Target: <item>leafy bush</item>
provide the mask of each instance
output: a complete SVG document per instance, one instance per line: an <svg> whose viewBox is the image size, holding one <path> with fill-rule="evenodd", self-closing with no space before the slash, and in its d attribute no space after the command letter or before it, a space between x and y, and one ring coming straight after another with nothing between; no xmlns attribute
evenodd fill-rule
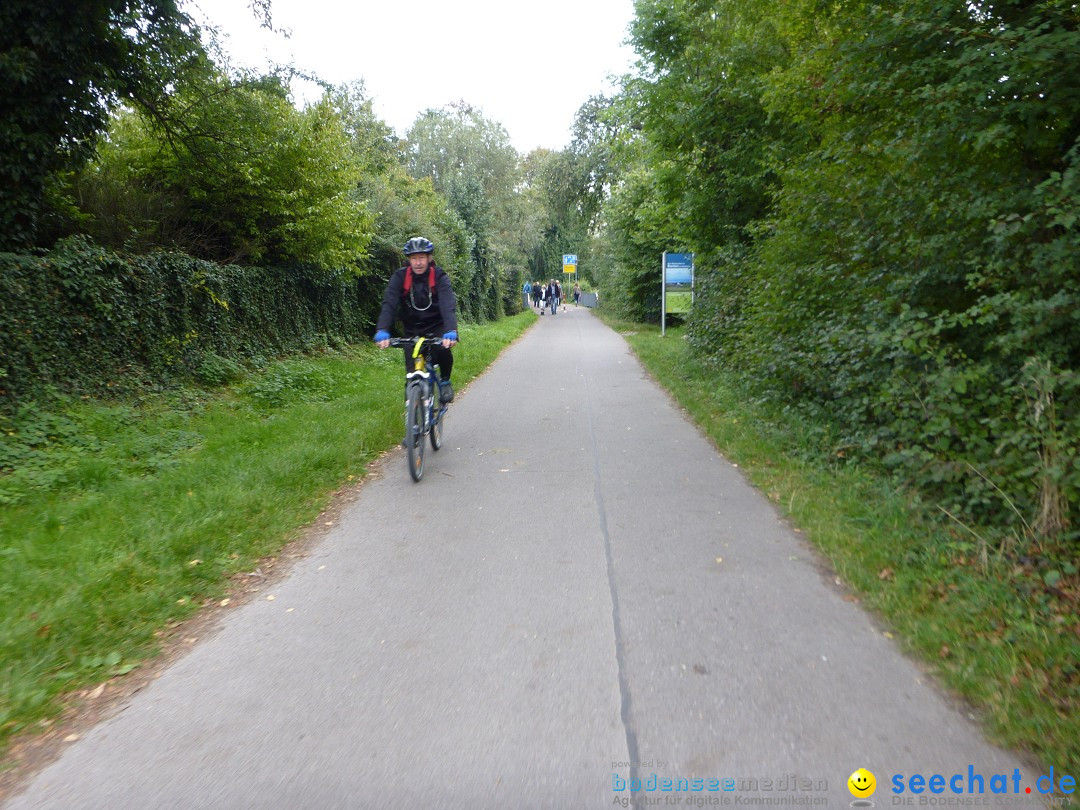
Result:
<svg viewBox="0 0 1080 810"><path fill-rule="evenodd" d="M260 405L267 408L276 408L295 401L318 401L325 397L330 386L328 381L320 372L317 366L304 359L283 362L274 366L267 372L256 379L244 392Z"/></svg>
<svg viewBox="0 0 1080 810"><path fill-rule="evenodd" d="M243 366L238 362L211 352L202 358L199 362L193 373L194 378L202 384L210 386L220 386L236 380L243 373Z"/></svg>

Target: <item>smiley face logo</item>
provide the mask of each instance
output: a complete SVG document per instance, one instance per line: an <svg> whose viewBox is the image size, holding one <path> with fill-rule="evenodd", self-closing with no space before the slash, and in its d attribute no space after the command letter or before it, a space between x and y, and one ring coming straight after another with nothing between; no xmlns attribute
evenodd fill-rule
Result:
<svg viewBox="0 0 1080 810"><path fill-rule="evenodd" d="M873 774L864 768L861 768L852 773L848 780L848 788L852 795L858 798L863 798L871 796L875 792L876 786L876 780Z"/></svg>

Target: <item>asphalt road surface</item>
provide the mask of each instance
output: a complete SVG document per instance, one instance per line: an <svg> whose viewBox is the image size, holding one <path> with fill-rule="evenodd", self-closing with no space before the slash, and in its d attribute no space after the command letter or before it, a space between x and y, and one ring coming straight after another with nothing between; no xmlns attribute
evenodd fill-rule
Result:
<svg viewBox="0 0 1080 810"><path fill-rule="evenodd" d="M424 481L413 484L401 449L389 455L329 533L273 589L230 613L220 628L37 775L8 808L604 808L629 800L635 779L640 785L635 806L851 806L848 775L863 766L877 776L876 806L893 806L893 775L983 776L1023 774L1023 786L1039 775L1015 756L988 745L970 718L942 695L840 588L806 543L710 444L645 374L622 338L587 311L570 309L541 319L450 407L443 450L429 456Z"/></svg>

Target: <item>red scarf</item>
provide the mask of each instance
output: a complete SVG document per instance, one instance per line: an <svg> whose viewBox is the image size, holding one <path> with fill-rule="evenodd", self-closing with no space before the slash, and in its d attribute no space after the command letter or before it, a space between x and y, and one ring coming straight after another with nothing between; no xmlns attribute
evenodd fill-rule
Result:
<svg viewBox="0 0 1080 810"><path fill-rule="evenodd" d="M408 294L411 289L414 274L410 266L408 267L403 285L403 294ZM433 262L429 268L429 294L433 294L435 283L435 266Z"/></svg>

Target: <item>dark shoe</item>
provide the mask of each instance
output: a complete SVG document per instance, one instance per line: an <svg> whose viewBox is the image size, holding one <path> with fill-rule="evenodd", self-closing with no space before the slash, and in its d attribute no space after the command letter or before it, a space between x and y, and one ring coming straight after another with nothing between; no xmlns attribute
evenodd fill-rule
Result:
<svg viewBox="0 0 1080 810"><path fill-rule="evenodd" d="M440 400L443 404L453 402L454 396L454 391L451 382L448 380L439 381L440 391Z"/></svg>

